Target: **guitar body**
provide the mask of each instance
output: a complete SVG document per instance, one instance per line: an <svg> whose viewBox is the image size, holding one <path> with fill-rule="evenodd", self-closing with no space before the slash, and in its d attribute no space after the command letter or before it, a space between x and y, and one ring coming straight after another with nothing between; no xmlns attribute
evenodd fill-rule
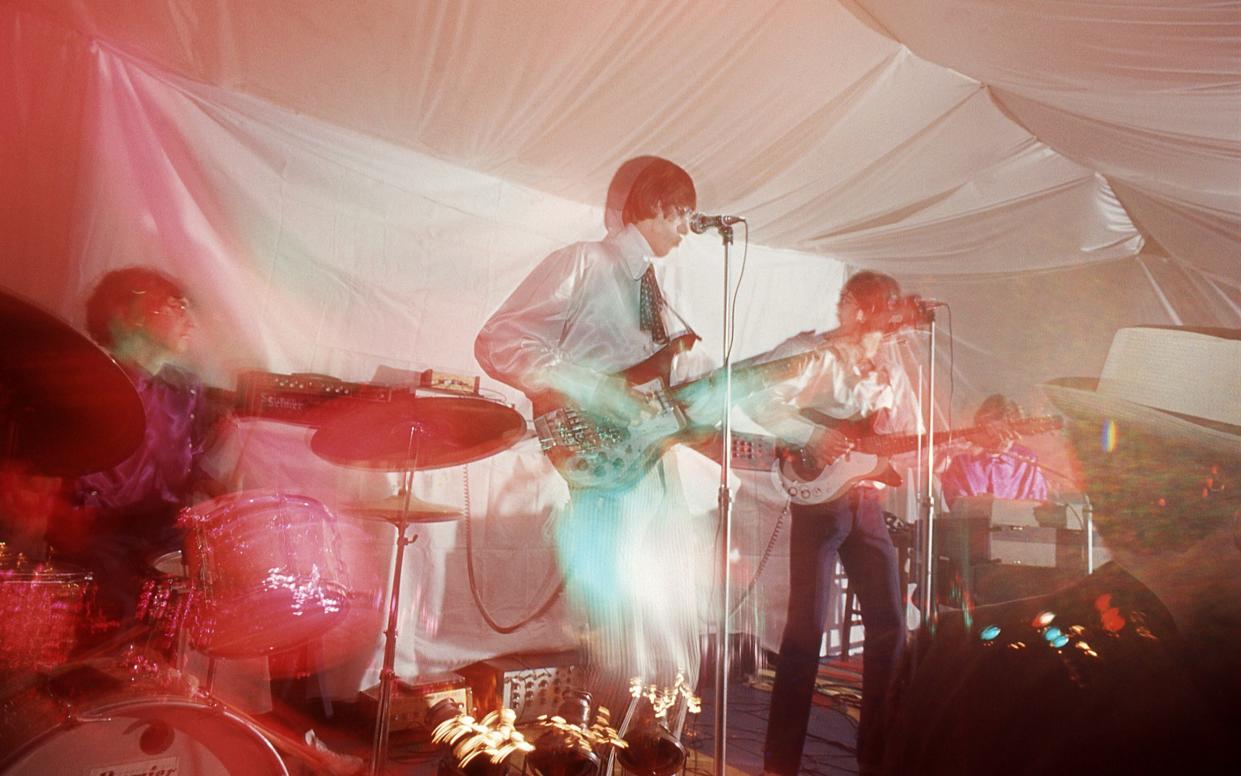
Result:
<svg viewBox="0 0 1241 776"><path fill-rule="evenodd" d="M820 504L837 498L861 481L890 481L895 475L887 458L860 452L851 452L823 468L802 463L797 456L783 456L773 471L775 484L786 493L792 503L801 505Z"/></svg>
<svg viewBox="0 0 1241 776"><path fill-rule="evenodd" d="M895 486L901 483L900 477L890 465L889 456L915 449L919 441L917 435L872 435L869 429L855 423L836 421L813 410L803 410L802 414L814 422L840 431L854 441L855 448L830 464L819 464L800 449L782 450L777 465L773 467L773 479L778 487L788 495L792 503L801 505L818 504L840 497L851 487L862 481L873 481ZM1006 425L1019 435L1042 433L1058 429L1063 425L1060 418L1053 416L1015 420ZM946 432L949 440L969 441L988 433L985 426Z"/></svg>
<svg viewBox="0 0 1241 776"><path fill-rule="evenodd" d="M802 505L817 504L832 500L846 493L849 488L861 481L896 477L886 457L856 449L829 464L820 464L803 448L786 448L781 451L773 474L776 485L788 495L792 503ZM818 425L836 430L855 442L866 438L873 433L873 417L860 420L842 421L810 408L800 410L802 416Z"/></svg>
<svg viewBox="0 0 1241 776"><path fill-rule="evenodd" d="M571 487L583 489L624 488L634 485L651 469L670 445L676 442L689 424L680 406L666 388L673 358L694 343L698 336L688 333L675 338L666 346L645 360L619 373L620 377L646 397L648 412L641 418L627 425L622 425L561 401L556 396L544 395L534 399L534 427L549 460Z"/></svg>
<svg viewBox="0 0 1241 776"><path fill-rule="evenodd" d="M625 488L637 483L654 465L671 444L702 442L701 426L695 427L689 418L720 403L720 371L674 388L667 388L672 359L698 339L691 331L674 337L664 349L618 374L645 397L647 407L642 417L628 424L619 424L575 406L553 393L531 396L535 416L533 424L545 454L571 487L584 489ZM915 449L920 439L915 435L873 435L870 420L838 421L806 408L801 413L813 421L839 429L856 442L853 450L830 465L819 465L799 451L784 452L780 465L774 468L781 488L798 504L818 504L839 496L858 481L871 480L895 485L901 482L888 463L889 456ZM799 373L819 353L833 344L827 337L812 350L734 371L733 398ZM1034 418L1012 424L1017 433L1036 433L1059 427L1059 418ZM961 429L963 439L981 433L986 429Z"/></svg>
<svg viewBox="0 0 1241 776"><path fill-rule="evenodd" d="M683 427L679 414L674 411L662 412L625 427L614 425L609 421L566 406L536 419L535 429L546 448L545 452L553 465L572 487L581 489L624 488L634 485L652 468ZM551 446L547 446L547 440L554 440Z"/></svg>

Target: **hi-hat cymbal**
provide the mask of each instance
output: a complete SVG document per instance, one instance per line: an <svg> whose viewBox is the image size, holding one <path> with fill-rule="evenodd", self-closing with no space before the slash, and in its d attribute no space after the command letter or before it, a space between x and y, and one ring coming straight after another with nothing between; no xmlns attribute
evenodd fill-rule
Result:
<svg viewBox="0 0 1241 776"><path fill-rule="evenodd" d="M402 520L413 523L458 521L462 516L461 510L456 507L426 501L412 495L408 495L408 504L406 494L398 493L375 501L346 503L342 508L346 513L393 522Z"/></svg>
<svg viewBox="0 0 1241 776"><path fill-rule="evenodd" d="M28 463L35 472L56 476L76 476L109 468L126 459L140 444L146 427L143 406L130 377L112 357L65 322L31 302L0 289L0 432L11 437L0 439L0 457Z"/></svg>
<svg viewBox="0 0 1241 776"><path fill-rule="evenodd" d="M398 393L389 400L346 397L324 406L324 420L311 439L311 448L319 456L334 463L388 471L436 468L464 464L493 455L513 445L527 433L525 421L514 409L494 401L472 397L419 396Z"/></svg>

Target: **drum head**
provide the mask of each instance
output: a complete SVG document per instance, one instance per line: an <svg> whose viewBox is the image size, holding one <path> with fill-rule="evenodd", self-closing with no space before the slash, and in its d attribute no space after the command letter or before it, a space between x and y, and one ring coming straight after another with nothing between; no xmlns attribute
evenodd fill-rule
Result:
<svg viewBox="0 0 1241 776"><path fill-rule="evenodd" d="M258 491L228 495L183 511L181 520L187 531L185 550L186 566L195 597L192 636L195 647L210 655L229 658L254 657L288 651L316 638L342 623L350 603L346 569L337 551L340 543L335 517L323 504L308 497L277 492Z"/></svg>
<svg viewBox="0 0 1241 776"><path fill-rule="evenodd" d="M287 776L287 771L272 745L252 726L229 713L178 697L129 700L75 710L71 718L22 747L5 761L0 771L5 776L47 776L51 774L111 774L115 776L148 776L162 772L182 776L224 776L244 774Z"/></svg>

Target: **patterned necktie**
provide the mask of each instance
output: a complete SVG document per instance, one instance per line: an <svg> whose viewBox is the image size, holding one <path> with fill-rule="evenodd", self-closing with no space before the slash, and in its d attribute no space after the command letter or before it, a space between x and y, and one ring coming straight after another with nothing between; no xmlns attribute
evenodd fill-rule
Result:
<svg viewBox="0 0 1241 776"><path fill-rule="evenodd" d="M639 321L641 330L649 332L654 342L661 345L666 344L668 339L662 318L663 299L656 280L653 266L649 266L641 278Z"/></svg>

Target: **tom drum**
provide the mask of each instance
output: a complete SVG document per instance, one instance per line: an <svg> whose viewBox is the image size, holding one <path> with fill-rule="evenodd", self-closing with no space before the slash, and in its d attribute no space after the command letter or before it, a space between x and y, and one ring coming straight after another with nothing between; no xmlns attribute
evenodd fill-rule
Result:
<svg viewBox="0 0 1241 776"><path fill-rule="evenodd" d="M192 621L192 636L196 647L206 653L223 657L251 657L287 651L319 636L340 623L346 614L349 589L335 517L322 503L308 497L277 492L245 492L227 495L182 511L181 522L185 529L184 563L193 591L195 611Z"/></svg>

